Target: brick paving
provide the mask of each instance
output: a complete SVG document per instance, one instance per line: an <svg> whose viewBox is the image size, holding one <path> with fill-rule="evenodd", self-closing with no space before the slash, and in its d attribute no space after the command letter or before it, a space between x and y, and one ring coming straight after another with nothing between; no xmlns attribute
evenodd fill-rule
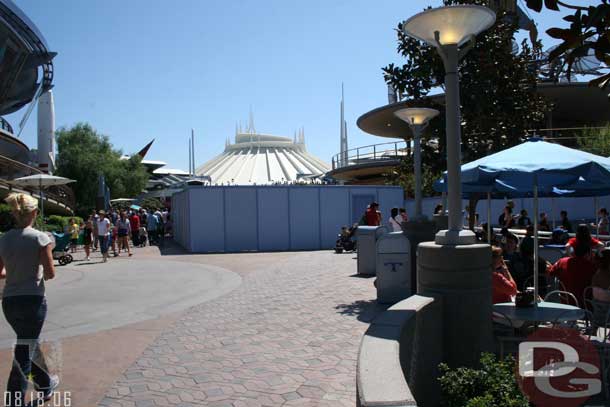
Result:
<svg viewBox="0 0 610 407"><path fill-rule="evenodd" d="M301 252L286 254L223 255L229 265L232 256L253 256L255 267L250 264L248 272L241 272L244 281L241 286L225 296L189 309L172 327L161 334L121 376L100 402L99 406L192 406L196 405L219 406L355 406L355 372L357 352L361 338L371 319L384 309L374 302L375 294L371 279L354 278L356 263L351 254L337 255L330 252ZM194 260L206 263L206 256L182 256ZM269 261L260 261L261 256L269 256ZM240 257L241 262L248 263L248 257ZM240 273L240 268L226 266Z"/></svg>

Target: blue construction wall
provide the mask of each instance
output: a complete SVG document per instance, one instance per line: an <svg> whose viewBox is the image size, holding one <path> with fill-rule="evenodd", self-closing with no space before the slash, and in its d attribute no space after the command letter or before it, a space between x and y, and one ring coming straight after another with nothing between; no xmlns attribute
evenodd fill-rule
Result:
<svg viewBox="0 0 610 407"><path fill-rule="evenodd" d="M201 252L282 251L331 249L342 226L358 222L368 204L373 200L379 202L384 221L389 217L390 208L404 205L403 189L399 187L385 186L262 186L190 187L172 197L172 208L175 240L190 252Z"/></svg>

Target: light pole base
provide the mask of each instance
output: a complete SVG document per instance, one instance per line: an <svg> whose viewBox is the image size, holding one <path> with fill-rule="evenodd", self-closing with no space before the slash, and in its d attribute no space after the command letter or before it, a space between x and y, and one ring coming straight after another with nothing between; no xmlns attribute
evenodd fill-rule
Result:
<svg viewBox="0 0 610 407"><path fill-rule="evenodd" d="M435 236L435 243L438 245L470 245L476 243L476 235L470 230L463 229L458 231L454 230L442 230L438 232Z"/></svg>
<svg viewBox="0 0 610 407"><path fill-rule="evenodd" d="M485 244L461 245L457 246L439 245L432 242L419 243L417 255L417 295L432 296L441 300L443 310L441 323L443 332L442 339L444 352L443 361L454 367L474 367L479 365L481 353L493 351L492 318L492 295L491 254L490 246Z"/></svg>

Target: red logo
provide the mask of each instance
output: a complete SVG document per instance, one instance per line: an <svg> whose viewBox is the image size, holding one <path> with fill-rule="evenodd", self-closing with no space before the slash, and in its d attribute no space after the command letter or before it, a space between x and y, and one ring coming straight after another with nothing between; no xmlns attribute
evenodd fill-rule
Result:
<svg viewBox="0 0 610 407"><path fill-rule="evenodd" d="M602 392L600 360L598 351L591 341L574 329L556 327L538 329L523 342L519 345L517 377L521 389L535 407L577 407L586 402L589 398Z"/></svg>

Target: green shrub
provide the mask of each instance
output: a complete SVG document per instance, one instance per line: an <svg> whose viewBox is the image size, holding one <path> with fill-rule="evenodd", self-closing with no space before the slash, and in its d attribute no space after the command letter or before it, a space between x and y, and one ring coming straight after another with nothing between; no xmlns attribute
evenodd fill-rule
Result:
<svg viewBox="0 0 610 407"><path fill-rule="evenodd" d="M514 371L516 363L512 357L508 357L501 361L497 360L493 354L483 354L481 360L481 368L477 370L469 368L450 369L445 363L439 366L441 374L440 380L442 396L442 405L446 407L529 407L529 402L520 390L516 380Z"/></svg>
<svg viewBox="0 0 610 407"><path fill-rule="evenodd" d="M60 227L62 231L69 226L70 220L70 219L74 219L79 225L82 223L83 219L77 216L68 216L50 215L47 219L46 223L48 224L46 225L55 225Z"/></svg>

